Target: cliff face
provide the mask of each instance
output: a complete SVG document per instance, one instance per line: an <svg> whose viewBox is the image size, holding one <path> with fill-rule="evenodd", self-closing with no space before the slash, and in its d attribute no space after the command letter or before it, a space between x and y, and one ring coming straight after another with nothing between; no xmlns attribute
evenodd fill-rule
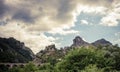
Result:
<svg viewBox="0 0 120 72"><path fill-rule="evenodd" d="M84 46L88 46L89 44L89 43L84 41L80 36L76 36L74 40L73 38L73 45L72 43L71 47L75 47Z"/></svg>
<svg viewBox="0 0 120 72"><path fill-rule="evenodd" d="M35 56L31 50L27 47L24 45L24 43L17 40L13 38L0 38L0 62L16 62L14 63L18 62L16 63L22 62L20 63L25 62L27 62L33 60Z"/></svg>

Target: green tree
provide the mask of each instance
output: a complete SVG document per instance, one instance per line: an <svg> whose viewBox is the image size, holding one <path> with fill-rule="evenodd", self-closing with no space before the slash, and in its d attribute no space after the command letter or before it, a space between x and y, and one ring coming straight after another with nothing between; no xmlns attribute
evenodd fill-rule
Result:
<svg viewBox="0 0 120 72"><path fill-rule="evenodd" d="M87 48L83 47L81 48L77 48L74 50L68 53L69 54L65 56L65 57L61 62L57 63L56 68L57 71L66 72L72 71L73 72L79 72L77 71L85 69L85 67L91 64L93 64L97 65L98 68L107 68L111 69L113 64L114 64L114 60L111 58L107 58L105 57L106 51L102 50L98 50L92 47Z"/></svg>
<svg viewBox="0 0 120 72"><path fill-rule="evenodd" d="M44 64L39 67L39 71L44 72L54 72L54 66L49 63L46 63Z"/></svg>
<svg viewBox="0 0 120 72"><path fill-rule="evenodd" d="M15 68L9 69L10 70L6 72L25 72L23 68L17 67L13 67Z"/></svg>
<svg viewBox="0 0 120 72"><path fill-rule="evenodd" d="M104 72L104 69L100 69L95 65L87 65L89 66L85 67L85 69L80 72Z"/></svg>
<svg viewBox="0 0 120 72"><path fill-rule="evenodd" d="M34 64L30 62L30 63L27 64L24 68L24 72L34 72L38 70L38 67L34 65Z"/></svg>
<svg viewBox="0 0 120 72"><path fill-rule="evenodd" d="M120 47L117 45L113 45L115 46L111 46L101 47L101 49L106 51L106 57L110 57L114 59L115 64L113 65L114 69L118 70L119 72L120 70Z"/></svg>

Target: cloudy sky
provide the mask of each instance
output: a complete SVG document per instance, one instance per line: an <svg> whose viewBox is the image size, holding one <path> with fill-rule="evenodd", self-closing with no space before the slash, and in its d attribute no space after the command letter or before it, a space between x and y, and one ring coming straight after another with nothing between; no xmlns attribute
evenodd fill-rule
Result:
<svg viewBox="0 0 120 72"><path fill-rule="evenodd" d="M17 39L18 40L25 42L26 46L30 47L34 52L35 53L42 49L46 46L52 44L56 44L57 47L60 48L58 47L68 46L72 44L72 40L75 36L79 35L80 36L90 43L98 39L104 38L110 41L114 44L120 44L120 0L0 0L0 37L4 37L8 38L9 37L13 37Z"/></svg>

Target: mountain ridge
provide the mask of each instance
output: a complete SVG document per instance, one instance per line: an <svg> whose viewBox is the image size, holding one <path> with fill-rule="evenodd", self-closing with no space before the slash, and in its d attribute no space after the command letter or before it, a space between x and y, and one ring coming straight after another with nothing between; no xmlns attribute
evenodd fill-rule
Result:
<svg viewBox="0 0 120 72"><path fill-rule="evenodd" d="M91 46L89 45L97 46L102 45L100 46L112 45L112 43L103 38L97 40L91 43L88 43L87 41L83 41L85 40L80 37L81 36L76 36L73 40L73 44L69 47L73 47L86 46Z"/></svg>
<svg viewBox="0 0 120 72"><path fill-rule="evenodd" d="M95 41L91 43L91 44L95 46L102 45L102 46L107 45L112 45L112 43L103 38L100 39Z"/></svg>
<svg viewBox="0 0 120 72"><path fill-rule="evenodd" d="M57 57L55 58L62 57L69 51L73 48L78 48L82 46L97 46L102 45L100 46L112 45L112 43L104 39L103 38L95 41L91 43L89 43L83 39L79 36L76 36L73 40L73 44L70 46L65 47L60 49L56 48L56 46L54 44L52 45L45 46L47 47L45 49L40 51L35 55L34 54L28 47L26 47L24 43L19 41L12 37L8 38L0 38L0 55L1 59L0 57L0 62L18 62L16 63L21 62L27 62L32 61L34 60L35 62L39 61L37 62L42 61L40 60L38 61L38 57L42 59L43 59L45 60L41 62L44 62L48 59L43 57L46 56L51 56L49 57L53 56ZM10 55L10 60L8 60L7 59ZM1 56L4 55L6 56ZM4 60L5 58L6 60Z"/></svg>
<svg viewBox="0 0 120 72"><path fill-rule="evenodd" d="M70 46L69 46L59 49L58 50L54 44L52 45L50 45L46 46L44 50L42 50L35 55L38 57L37 59L35 59L35 62L39 62L40 61L44 63L45 62L50 62L51 60L58 59L62 59L62 57L63 57L71 50L75 48L80 48L82 46L86 46L84 47L89 46L97 46L101 45L102 46L111 45L113 44L108 41L104 39L100 39L92 43L89 43L83 40L80 36L76 36L73 40L73 44ZM56 60L54 61L58 61L60 60ZM39 58L41 59L39 60L38 58Z"/></svg>

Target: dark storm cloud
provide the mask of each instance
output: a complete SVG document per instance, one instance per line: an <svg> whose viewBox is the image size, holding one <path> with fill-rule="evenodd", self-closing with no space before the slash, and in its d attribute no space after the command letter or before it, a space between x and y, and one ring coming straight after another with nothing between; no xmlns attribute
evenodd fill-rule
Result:
<svg viewBox="0 0 120 72"><path fill-rule="evenodd" d="M0 25L4 26L5 25L7 24L6 21L0 21Z"/></svg>
<svg viewBox="0 0 120 72"><path fill-rule="evenodd" d="M14 5L14 3L12 4L6 3L6 0L0 0L0 18L1 20L6 19L8 19L8 17L12 20L10 21L15 20L19 21L17 22L21 21L25 23L33 23L34 22L34 18L35 17L31 16L31 12L30 14L31 10L28 10L27 7L23 7L22 5ZM4 21L0 22L0 26L1 25L5 24L2 22Z"/></svg>
<svg viewBox="0 0 120 72"><path fill-rule="evenodd" d="M67 21L71 19L72 18L71 14L74 9L76 5L75 6L74 1L70 0L60 0L59 4L60 4L58 8L58 13L56 17L60 20L62 21L66 20Z"/></svg>
<svg viewBox="0 0 120 72"><path fill-rule="evenodd" d="M3 3L5 3L4 0L0 0L0 18L1 18L5 15L7 6Z"/></svg>
<svg viewBox="0 0 120 72"><path fill-rule="evenodd" d="M34 21L34 17L32 17L30 11L29 10L25 10L21 9L22 10L18 10L13 16L12 19L22 21L28 23L33 23Z"/></svg>

